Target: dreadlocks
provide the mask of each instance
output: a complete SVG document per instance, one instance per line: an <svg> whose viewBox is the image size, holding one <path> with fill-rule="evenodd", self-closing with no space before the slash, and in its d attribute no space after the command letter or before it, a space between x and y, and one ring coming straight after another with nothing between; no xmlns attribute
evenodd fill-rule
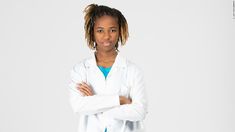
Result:
<svg viewBox="0 0 235 132"><path fill-rule="evenodd" d="M106 7L108 6L93 4L91 4L87 6L84 11L85 15L84 17L85 23L84 27L85 31L85 38L89 47L90 48L94 50L95 49L94 42L95 44L94 33L94 26L96 19L97 19L105 15L111 16L117 19L118 24L119 28L119 38L117 43L115 46L118 51L118 43L120 40L121 44L121 45L125 45L129 35L128 30L128 26L127 22L125 18L120 11L114 8Z"/></svg>

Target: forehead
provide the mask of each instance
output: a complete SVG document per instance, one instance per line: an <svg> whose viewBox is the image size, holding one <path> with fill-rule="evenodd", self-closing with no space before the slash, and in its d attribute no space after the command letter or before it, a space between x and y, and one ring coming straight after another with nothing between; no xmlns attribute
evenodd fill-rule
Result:
<svg viewBox="0 0 235 132"><path fill-rule="evenodd" d="M103 16L102 16L96 19L95 22L94 28L95 26L95 28L100 27L118 27L118 22L117 18L116 18L112 16L105 15Z"/></svg>

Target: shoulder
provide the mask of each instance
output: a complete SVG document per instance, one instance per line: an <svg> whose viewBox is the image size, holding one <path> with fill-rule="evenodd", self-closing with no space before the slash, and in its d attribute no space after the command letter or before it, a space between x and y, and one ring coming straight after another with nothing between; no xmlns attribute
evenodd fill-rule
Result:
<svg viewBox="0 0 235 132"><path fill-rule="evenodd" d="M84 70L88 67L89 67L89 66L92 62L92 57L88 57L90 58L85 58L81 60L74 64L72 70L76 72L80 72Z"/></svg>
<svg viewBox="0 0 235 132"><path fill-rule="evenodd" d="M127 80L131 83L129 84L133 85L137 83L144 83L144 80L145 76L144 78L144 73L141 67L137 64L132 61L131 61L127 59L126 58L127 72Z"/></svg>
<svg viewBox="0 0 235 132"><path fill-rule="evenodd" d="M132 61L127 58L125 59L126 61L126 65L129 72L129 73L134 74L141 74L142 75L143 74L143 70L142 69L139 65Z"/></svg>

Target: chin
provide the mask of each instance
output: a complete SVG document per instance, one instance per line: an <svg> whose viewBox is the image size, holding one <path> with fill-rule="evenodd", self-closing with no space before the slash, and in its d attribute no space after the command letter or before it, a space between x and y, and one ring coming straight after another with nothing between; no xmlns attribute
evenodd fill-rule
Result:
<svg viewBox="0 0 235 132"><path fill-rule="evenodd" d="M116 48L112 46L111 47L109 46L105 46L103 47L97 48L103 51L109 51L116 50Z"/></svg>

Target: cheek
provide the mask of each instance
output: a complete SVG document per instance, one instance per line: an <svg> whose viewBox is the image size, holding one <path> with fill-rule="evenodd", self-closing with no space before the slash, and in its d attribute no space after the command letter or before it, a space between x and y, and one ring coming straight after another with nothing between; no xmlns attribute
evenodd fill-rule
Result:
<svg viewBox="0 0 235 132"><path fill-rule="evenodd" d="M115 34L114 33L113 38L114 40L118 40L119 36L119 33Z"/></svg>
<svg viewBox="0 0 235 132"><path fill-rule="evenodd" d="M101 38L99 35L95 34L94 35L94 41L97 42L98 41L99 42Z"/></svg>

